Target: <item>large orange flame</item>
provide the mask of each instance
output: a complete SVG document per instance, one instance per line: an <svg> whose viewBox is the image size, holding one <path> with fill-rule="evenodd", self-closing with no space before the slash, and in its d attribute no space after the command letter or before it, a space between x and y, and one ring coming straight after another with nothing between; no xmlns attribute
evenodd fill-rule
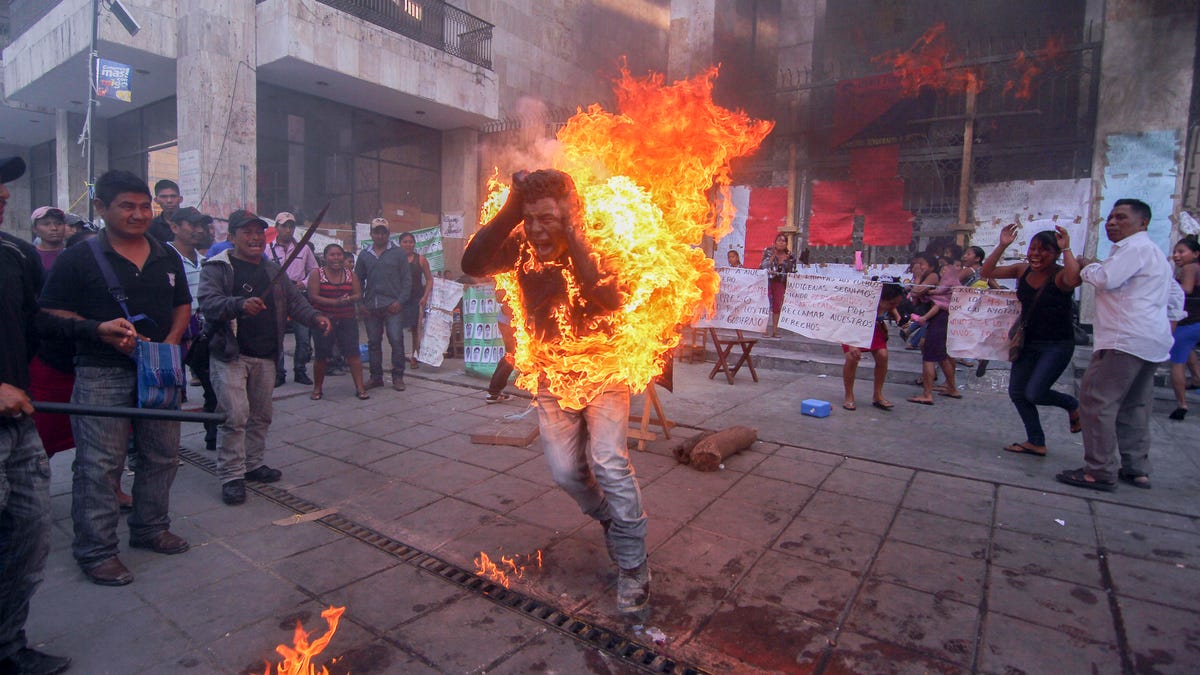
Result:
<svg viewBox="0 0 1200 675"><path fill-rule="evenodd" d="M298 620L293 637L294 648L280 643L275 650L283 657L283 661L276 666L275 675L328 675L328 669L322 666L318 672L311 662L312 658L321 653L329 643L337 628L340 619L346 607L330 607L321 613L328 625L328 631L311 644L308 639L309 635ZM270 665L268 662L263 675L271 675Z"/></svg>
<svg viewBox="0 0 1200 675"><path fill-rule="evenodd" d="M1020 51L1011 66L1017 77L1007 81L1002 91L1002 95L1012 94L1015 99L1023 101L1029 101L1033 95L1035 80L1044 72L1047 67L1051 67L1057 70L1062 67L1062 58L1065 53L1065 45L1062 36L1052 36L1041 49L1030 52Z"/></svg>
<svg viewBox="0 0 1200 675"><path fill-rule="evenodd" d="M663 369L665 354L679 343L680 327L712 305L720 282L712 263L698 247L705 234L718 238L731 231L732 211L715 212L710 197L714 188L727 198L731 179L730 161L754 152L773 127L773 122L752 120L746 113L721 108L711 99L716 67L695 77L666 86L661 74L636 79L624 68L615 87L620 113L608 113L595 104L573 116L557 136L562 150L553 167L572 175L584 204L583 234L608 271L617 275L622 288L623 309L577 333L564 315L558 323L561 337L553 342L538 341L526 330L524 313L518 303L511 303L517 346L514 356L520 387L536 392L540 376L565 409L580 409L609 386L626 385L639 392ZM505 199L508 187L493 177L481 220L491 219ZM520 297L515 273L497 275L496 284L512 298Z"/></svg>
<svg viewBox="0 0 1200 675"><path fill-rule="evenodd" d="M936 90L953 93L980 92L984 84L980 75L975 69L951 66L950 62L953 55L953 46L945 36L946 24L938 23L930 28L907 50L894 50L873 58L875 62L891 66L895 75L899 78L903 94L907 96L916 96L922 88L930 87Z"/></svg>

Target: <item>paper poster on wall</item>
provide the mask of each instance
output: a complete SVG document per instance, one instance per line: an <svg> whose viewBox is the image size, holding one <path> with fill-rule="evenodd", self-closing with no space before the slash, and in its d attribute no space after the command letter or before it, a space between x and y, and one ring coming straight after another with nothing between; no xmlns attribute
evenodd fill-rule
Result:
<svg viewBox="0 0 1200 675"><path fill-rule="evenodd" d="M202 195L201 185L202 179L200 165L200 151L196 149L178 152L177 161L181 204L199 207L199 202Z"/></svg>
<svg viewBox="0 0 1200 675"><path fill-rule="evenodd" d="M1106 259L1111 249L1111 243L1104 234L1103 223L1116 200L1123 198L1137 198L1151 206L1152 216L1148 230L1149 236L1164 253L1169 253L1171 227L1178 168L1176 157L1179 151L1179 139L1176 129L1132 134L1113 134L1106 137L1106 163L1100 210L1097 214L1098 228L1097 259Z"/></svg>
<svg viewBox="0 0 1200 675"><path fill-rule="evenodd" d="M745 247L746 239L746 223L751 189L746 186L733 186L730 190L730 200L721 204L720 208L731 208L735 210L732 222L732 231L720 239L716 244L714 254L714 261L718 267L726 266L728 262L728 251L736 251L743 267L757 267L757 264L747 260Z"/></svg>
<svg viewBox="0 0 1200 675"><path fill-rule="evenodd" d="M467 285L464 289L462 315L463 319L464 355L465 369L468 374L486 378L491 378L497 364L504 354L504 346L498 327L499 304L496 298L494 285L490 284Z"/></svg>
<svg viewBox="0 0 1200 675"><path fill-rule="evenodd" d="M1009 331L1019 316L1021 307L1014 291L1002 290L984 290L965 287L955 287L952 292L948 318L947 353L952 357L1007 361L1009 357Z"/></svg>
<svg viewBox="0 0 1200 675"><path fill-rule="evenodd" d="M741 330L763 331L767 326L770 314L767 293L767 272L762 270L738 268L718 268L717 271L721 278L714 315L697 320L696 326L703 328L721 328Z"/></svg>
<svg viewBox="0 0 1200 675"><path fill-rule="evenodd" d="M809 275L792 274L788 276L788 283L778 326L813 339L867 348L872 342L882 283L863 280L841 280Z"/></svg>
<svg viewBox="0 0 1200 675"><path fill-rule="evenodd" d="M421 345L417 355L418 360L436 367L442 364L444 353L449 345L453 328L453 313L463 296L463 284L435 277L427 306L427 313L422 325L422 334Z"/></svg>
<svg viewBox="0 0 1200 675"><path fill-rule="evenodd" d="M1088 209L1091 196L1091 181L1087 179L1069 180L1016 181L976 185L973 207L976 228L971 237L971 244L981 247L988 253L999 244L1000 231L1008 224L1019 220L1022 226L1017 239L1006 251L1004 259L1012 260L1024 258L1030 238L1039 231L1053 230L1056 225L1063 226L1070 234L1073 247L1081 252L1086 242Z"/></svg>
<svg viewBox="0 0 1200 675"><path fill-rule="evenodd" d="M444 238L463 238L464 234L464 217L462 213L448 213L443 216L440 222L441 233Z"/></svg>

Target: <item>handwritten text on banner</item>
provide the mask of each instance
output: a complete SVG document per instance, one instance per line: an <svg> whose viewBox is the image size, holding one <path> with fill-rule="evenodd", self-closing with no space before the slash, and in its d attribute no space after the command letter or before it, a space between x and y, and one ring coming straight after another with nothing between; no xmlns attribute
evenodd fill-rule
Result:
<svg viewBox="0 0 1200 675"><path fill-rule="evenodd" d="M983 290L957 286L952 292L948 321L947 352L952 357L1006 361L1009 357L1009 331L1019 316L1022 309L1014 291Z"/></svg>
<svg viewBox="0 0 1200 675"><path fill-rule="evenodd" d="M838 280L816 276L790 274L779 323L780 327L813 339L862 347L871 345L882 286L881 282Z"/></svg>
<svg viewBox="0 0 1200 675"><path fill-rule="evenodd" d="M763 270L739 268L718 268L717 271L721 278L720 287L716 301L716 309L714 314L697 322L697 327L705 327L761 331L765 330L769 319L769 310L767 290L767 273Z"/></svg>

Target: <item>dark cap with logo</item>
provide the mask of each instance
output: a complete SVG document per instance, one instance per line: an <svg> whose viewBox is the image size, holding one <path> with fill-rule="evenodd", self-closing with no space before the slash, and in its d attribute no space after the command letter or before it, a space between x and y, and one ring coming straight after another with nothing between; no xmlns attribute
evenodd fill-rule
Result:
<svg viewBox="0 0 1200 675"><path fill-rule="evenodd" d="M211 224L214 219L210 216L204 214L197 209L189 206L178 209L171 215L170 220L177 223L187 222L193 225L200 226Z"/></svg>

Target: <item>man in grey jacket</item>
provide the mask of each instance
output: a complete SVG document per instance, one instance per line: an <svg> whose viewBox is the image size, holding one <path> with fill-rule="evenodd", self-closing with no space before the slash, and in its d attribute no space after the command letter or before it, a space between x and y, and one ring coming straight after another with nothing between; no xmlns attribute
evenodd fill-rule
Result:
<svg viewBox="0 0 1200 675"><path fill-rule="evenodd" d="M377 218L372 221L371 236L373 244L359 254L354 271L363 284L363 303L366 313L364 321L368 340L370 379L366 385L368 389L383 386L382 349L382 337L385 330L391 350L393 389L404 392L405 351L402 318L403 303L409 299L412 282L412 273L406 252L390 239L390 231L387 219Z"/></svg>
<svg viewBox="0 0 1200 675"><path fill-rule="evenodd" d="M218 411L226 414L226 421L219 427L217 461L223 501L230 505L241 504L246 500L245 479L268 483L280 480L282 472L267 466L263 461L266 437L272 418L272 396L277 356L281 351L287 317L328 334L331 323L310 305L294 284L285 279L271 287L269 294L262 296L273 278L282 273L279 266L263 257L267 223L249 211L239 209L229 216L229 237L235 248L221 252L205 261L201 270L199 291L200 307L211 335L209 340L212 378L218 397Z"/></svg>

